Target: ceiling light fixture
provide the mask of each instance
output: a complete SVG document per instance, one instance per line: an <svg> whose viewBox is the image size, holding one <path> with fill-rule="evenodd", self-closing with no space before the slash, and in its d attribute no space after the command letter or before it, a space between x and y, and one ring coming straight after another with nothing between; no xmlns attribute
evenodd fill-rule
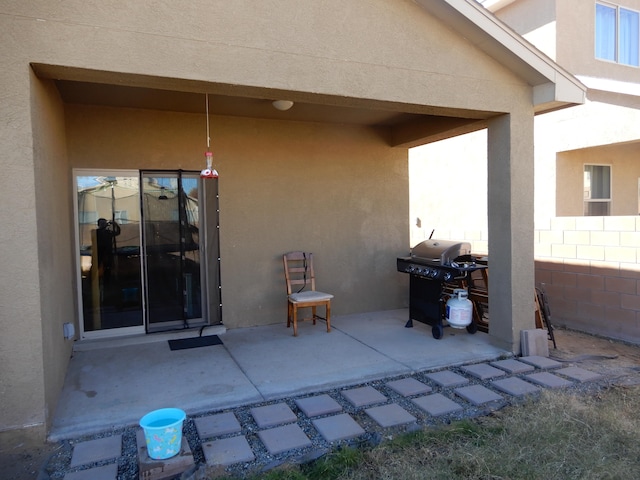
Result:
<svg viewBox="0 0 640 480"><path fill-rule="evenodd" d="M205 156L207 168L201 171L200 178L218 178L219 176L218 172L214 169L212 167L213 154L210 150L210 137L209 114L209 103L208 92L205 95L206 118L207 140L207 151L205 152Z"/></svg>
<svg viewBox="0 0 640 480"><path fill-rule="evenodd" d="M294 102L289 100L276 100L272 102L273 107L281 111L286 111L290 109L294 104Z"/></svg>

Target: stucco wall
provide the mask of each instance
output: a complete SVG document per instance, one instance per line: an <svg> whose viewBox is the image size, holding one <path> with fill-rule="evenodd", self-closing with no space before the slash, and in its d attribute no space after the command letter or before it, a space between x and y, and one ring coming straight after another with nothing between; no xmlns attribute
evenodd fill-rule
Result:
<svg viewBox="0 0 640 480"><path fill-rule="evenodd" d="M211 117L211 133L215 167L219 170L221 271L223 302L223 321L228 328L283 322L286 317L285 291L282 267L282 253L300 249L314 252L317 265L318 288L336 292L332 307L334 314L392 309L405 303L404 278L395 272L395 258L404 252L408 242L407 153L405 149L389 148L376 130L360 127L219 117ZM70 164L73 168L200 169L204 166L203 152L206 146L204 115L67 105L66 109Z"/></svg>

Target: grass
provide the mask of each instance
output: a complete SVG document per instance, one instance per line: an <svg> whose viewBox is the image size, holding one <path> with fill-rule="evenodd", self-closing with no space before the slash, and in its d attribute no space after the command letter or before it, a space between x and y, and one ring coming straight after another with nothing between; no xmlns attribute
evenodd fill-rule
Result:
<svg viewBox="0 0 640 480"><path fill-rule="evenodd" d="M376 479L482 479L487 480L550 479L629 479L640 478L640 387L614 387L590 394L544 390L538 399L506 408L487 417L461 421L442 428L430 428L403 435L370 449L342 448L308 465L283 467L253 478L253 480L323 480L338 479L353 480Z"/></svg>

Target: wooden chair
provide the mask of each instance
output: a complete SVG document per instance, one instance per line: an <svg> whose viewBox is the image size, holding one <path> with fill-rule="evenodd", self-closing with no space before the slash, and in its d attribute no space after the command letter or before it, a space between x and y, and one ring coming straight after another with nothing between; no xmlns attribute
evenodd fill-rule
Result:
<svg viewBox="0 0 640 480"><path fill-rule="evenodd" d="M313 262L313 254L308 252L297 251L284 254L283 258L288 300L287 327L289 328L293 323L293 335L297 336L298 309L311 307L312 319L314 326L317 318L324 319L316 314L316 310L318 306L324 306L326 318L327 332L331 332L330 317L330 303L333 295L315 290L315 276Z"/></svg>

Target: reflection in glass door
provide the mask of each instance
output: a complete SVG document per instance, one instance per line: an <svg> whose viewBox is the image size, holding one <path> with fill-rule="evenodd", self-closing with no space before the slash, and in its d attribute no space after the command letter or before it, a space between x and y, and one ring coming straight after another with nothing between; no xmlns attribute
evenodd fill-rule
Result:
<svg viewBox="0 0 640 480"><path fill-rule="evenodd" d="M77 234L80 274L79 291L82 315L82 336L118 329L127 329L123 333L133 333L143 330L143 312L141 280L140 236L139 179L137 172L131 174L116 172L110 175L94 175L77 173L75 179L77 198Z"/></svg>
<svg viewBox="0 0 640 480"><path fill-rule="evenodd" d="M174 172L142 172L142 195L144 262L146 286L146 301L147 331L154 331L191 327L203 324L203 298L202 291L204 271L201 267L199 193L201 189L201 181L198 173Z"/></svg>

